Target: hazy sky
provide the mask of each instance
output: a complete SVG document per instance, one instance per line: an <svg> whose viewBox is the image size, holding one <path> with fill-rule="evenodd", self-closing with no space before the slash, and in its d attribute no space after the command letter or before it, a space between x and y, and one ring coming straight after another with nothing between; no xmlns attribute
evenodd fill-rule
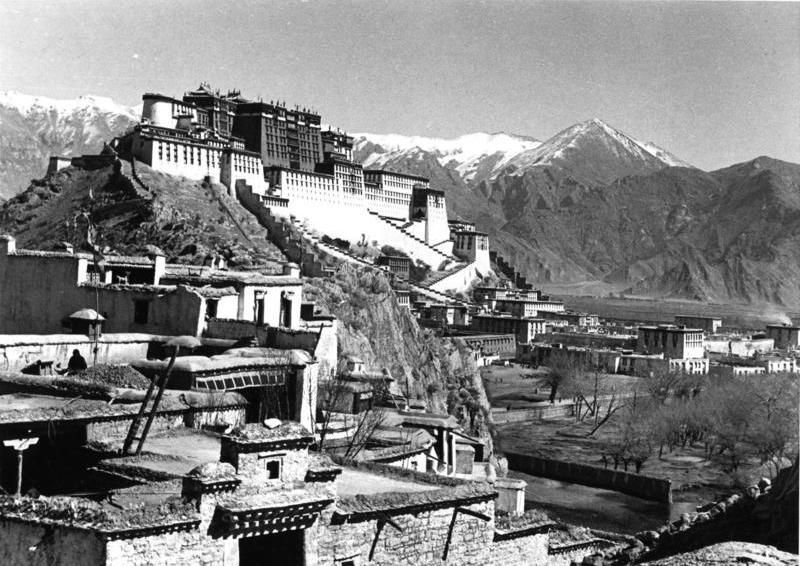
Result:
<svg viewBox="0 0 800 566"><path fill-rule="evenodd" d="M178 95L205 80L220 88L239 87L245 96L278 99L318 109L324 121L347 130L449 137L476 131L517 133L545 139L575 122L597 117L644 141L651 140L701 168L714 169L764 154L800 163L800 3L583 2L321 1L254 2L249 0L81 1L0 0L0 89L61 98L97 93L134 106L146 90Z"/></svg>

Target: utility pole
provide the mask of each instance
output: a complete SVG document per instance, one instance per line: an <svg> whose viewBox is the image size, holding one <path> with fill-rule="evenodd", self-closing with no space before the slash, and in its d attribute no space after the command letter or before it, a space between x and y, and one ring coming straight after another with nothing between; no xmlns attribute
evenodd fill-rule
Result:
<svg viewBox="0 0 800 566"><path fill-rule="evenodd" d="M6 447L11 447L17 452L17 484L15 494L15 498L20 498L22 494L23 461L23 452L28 448L38 443L39 437L31 437L31 438L4 440L3 443Z"/></svg>

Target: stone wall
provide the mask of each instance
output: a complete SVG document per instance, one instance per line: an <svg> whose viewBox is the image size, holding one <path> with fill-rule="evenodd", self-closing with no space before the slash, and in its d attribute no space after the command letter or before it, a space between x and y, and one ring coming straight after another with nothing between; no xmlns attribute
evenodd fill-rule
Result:
<svg viewBox="0 0 800 566"><path fill-rule="evenodd" d="M131 421L134 415L129 418L117 420L94 422L87 423L86 428L86 438L87 442L107 442L112 439L124 439L130 429ZM159 415L155 417L151 426L149 433L154 434L170 430L184 427L184 416L180 414L178 415Z"/></svg>
<svg viewBox="0 0 800 566"><path fill-rule="evenodd" d="M50 525L43 525L6 520L0 520L0 564L11 566L53 566L96 565L105 564L104 544L99 536L89 531L83 531Z"/></svg>
<svg viewBox="0 0 800 566"><path fill-rule="evenodd" d="M369 556L378 531L378 520L374 519L335 525L320 530L318 542L319 558L317 566L337 566L342 560L353 559L356 564L372 564L378 566L448 564L463 566L481 566L491 563L493 534L493 521L487 521L462 513L456 515L446 561L442 560L454 511L453 507L392 516L392 520L403 530L399 531L389 524L383 525L377 538L371 562ZM464 506L464 508L493 517L494 513L494 503L490 501Z"/></svg>
<svg viewBox="0 0 800 566"><path fill-rule="evenodd" d="M504 539L495 539L491 549L491 557L486 561L487 566L546 565L550 566L550 559L548 555L549 533L534 534L518 538Z"/></svg>
<svg viewBox="0 0 800 566"><path fill-rule="evenodd" d="M574 403L570 402L556 405L547 404L540 407L536 407L521 409L505 409L492 407L491 411L493 420L495 424L515 423L520 422L536 421L551 418L559 418L574 415Z"/></svg>
<svg viewBox="0 0 800 566"><path fill-rule="evenodd" d="M207 321L204 336L211 338L216 338L236 340L242 338L251 337L255 334L260 344L266 343L267 337L267 327L264 325L256 325L251 321L228 319L221 319L213 318Z"/></svg>
<svg viewBox="0 0 800 566"><path fill-rule="evenodd" d="M177 532L126 539L109 541L106 548L107 562L77 561L72 564L104 564L108 566L239 566L238 539L211 538L202 530L194 530L187 532Z"/></svg>
<svg viewBox="0 0 800 566"><path fill-rule="evenodd" d="M186 427L199 429L205 426L223 426L232 425L237 426L245 423L246 408L235 408L220 410L214 409L186 412L176 415L168 414L156 416L153 422L149 433L153 434ZM106 421L94 421L86 424L86 441L106 442L112 439L122 439L127 435L133 415L130 418Z"/></svg>
<svg viewBox="0 0 800 566"><path fill-rule="evenodd" d="M528 455L513 453L505 453L510 469L532 475L547 478L617 491L645 499L666 503L671 503L671 482L668 480L620 471Z"/></svg>

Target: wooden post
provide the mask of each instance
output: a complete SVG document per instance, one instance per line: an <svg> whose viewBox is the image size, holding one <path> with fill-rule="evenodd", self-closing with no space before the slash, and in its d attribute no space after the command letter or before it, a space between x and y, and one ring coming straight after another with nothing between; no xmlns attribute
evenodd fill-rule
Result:
<svg viewBox="0 0 800 566"><path fill-rule="evenodd" d="M39 437L30 437L32 438L6 440L2 442L5 446L13 448L17 453L17 485L15 495L17 498L21 497L22 488L23 460L23 452L28 448L38 443Z"/></svg>

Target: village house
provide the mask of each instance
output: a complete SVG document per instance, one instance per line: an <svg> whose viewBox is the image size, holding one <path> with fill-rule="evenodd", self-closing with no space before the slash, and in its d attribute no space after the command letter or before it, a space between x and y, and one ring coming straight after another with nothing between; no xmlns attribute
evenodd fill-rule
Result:
<svg viewBox="0 0 800 566"><path fill-rule="evenodd" d="M302 286L298 267L288 263L281 274L271 275L215 269L210 267L167 264L162 255L144 256L107 255L100 257L72 250L48 251L17 249L14 237L1 236L0 244L0 333L56 334L71 326L68 316L89 306L103 317L103 332L134 332L161 335L202 335L210 318L241 320L287 328L299 328ZM40 282L35 287L29 284L34 280Z"/></svg>
<svg viewBox="0 0 800 566"><path fill-rule="evenodd" d="M772 324L766 326L766 336L774 340L775 348L791 350L800 348L800 327L786 323L784 324Z"/></svg>
<svg viewBox="0 0 800 566"><path fill-rule="evenodd" d="M640 326L636 346L637 352L643 354L662 354L664 359L668 360L668 366L671 371L678 371L690 374L707 374L709 369L709 361L705 354L703 330L697 329L691 329L670 325L660 325L656 326Z"/></svg>
<svg viewBox="0 0 800 566"><path fill-rule="evenodd" d="M470 322L470 317L468 309L465 305L453 303L447 304L432 304L428 306L423 315L423 318L427 318L431 320L443 323L449 326L468 326Z"/></svg>
<svg viewBox="0 0 800 566"><path fill-rule="evenodd" d="M471 329L482 333L493 334L514 334L518 343L529 343L538 335L544 333L546 329L546 323L543 319L496 315L482 314L472 316Z"/></svg>
<svg viewBox="0 0 800 566"><path fill-rule="evenodd" d="M325 455L308 451L314 436L298 423L280 422L266 426L261 424L241 425L222 435L201 431L177 430L153 440L147 457L108 457L96 466L105 473L107 498L99 501L78 497L0 497L0 555L20 566L40 564L46 556L49 564L164 565L225 565L248 566L263 563L265 556L281 557L281 564L332 566L440 563L466 565L548 564L550 522L496 522L495 500L498 494L492 483L459 480L374 464L338 464Z"/></svg>
<svg viewBox="0 0 800 566"><path fill-rule="evenodd" d="M401 279L408 281L410 278L410 272L411 262L409 258L404 256L386 255L381 255L376 262L377 265L388 267L389 271Z"/></svg>
<svg viewBox="0 0 800 566"><path fill-rule="evenodd" d="M717 334L722 324L722 319L717 317L690 315L679 315L675 317L675 324L678 326L682 326L688 328L695 328L703 330L705 333L710 335Z"/></svg>
<svg viewBox="0 0 800 566"><path fill-rule="evenodd" d="M571 326L581 328L595 328L599 326L599 319L598 315L589 313L572 311L556 311L545 309L538 309L538 314L534 315L549 321L554 326Z"/></svg>
<svg viewBox="0 0 800 566"><path fill-rule="evenodd" d="M657 326L640 326L637 343L637 351L644 353L663 353L666 358L675 358L680 359L704 357L703 334L700 329L691 329L669 325L661 325Z"/></svg>
<svg viewBox="0 0 800 566"><path fill-rule="evenodd" d="M774 349L775 343L773 338L767 338L764 334L746 335L733 334L725 335L716 335L704 337L704 348L711 354L729 355L741 357L752 357L757 354L762 354L770 352Z"/></svg>

